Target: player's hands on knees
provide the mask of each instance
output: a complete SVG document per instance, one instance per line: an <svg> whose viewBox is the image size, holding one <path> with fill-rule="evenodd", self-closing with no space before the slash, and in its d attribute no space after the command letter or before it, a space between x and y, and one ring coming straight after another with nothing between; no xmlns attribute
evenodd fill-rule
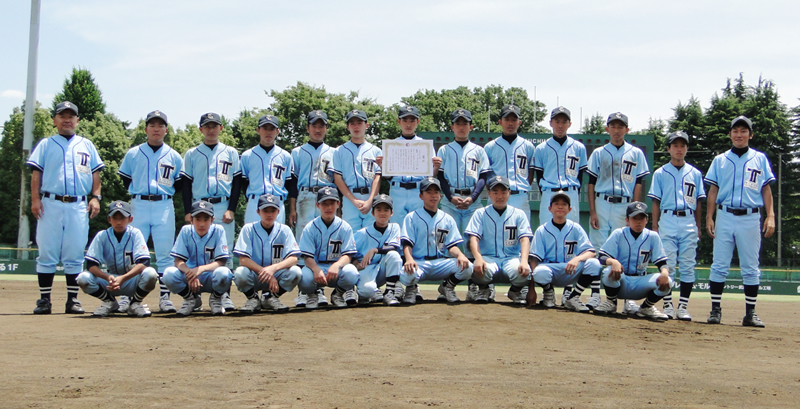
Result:
<svg viewBox="0 0 800 409"><path fill-rule="evenodd" d="M573 259L566 263L565 270L566 273L571 275L575 273L576 273L579 263L574 257Z"/></svg>
<svg viewBox="0 0 800 409"><path fill-rule="evenodd" d="M188 285L189 289L192 293L196 293L200 291L201 287L201 283L200 285L199 279L195 278L193 279L188 281Z"/></svg>
<svg viewBox="0 0 800 409"><path fill-rule="evenodd" d="M191 281L199 277L200 272L198 268L190 268L185 274L187 281Z"/></svg>
<svg viewBox="0 0 800 409"><path fill-rule="evenodd" d="M339 272L339 266L335 263L328 268L326 276L327 282L332 282L337 280Z"/></svg>
<svg viewBox="0 0 800 409"><path fill-rule="evenodd" d="M530 275L531 271L530 264L528 263L520 263L518 270L519 274L523 277L527 277Z"/></svg>
<svg viewBox="0 0 800 409"><path fill-rule="evenodd" d="M325 285L328 283L324 274L320 268L318 271L314 272L314 280L316 284Z"/></svg>
<svg viewBox="0 0 800 409"><path fill-rule="evenodd" d="M100 207L99 201L95 198L91 198L93 199L88 202L88 206L87 211L89 212L89 216L90 218L94 218L99 213Z"/></svg>
<svg viewBox="0 0 800 409"><path fill-rule="evenodd" d="M594 213L590 215L590 226L595 230L599 230L599 220L597 215L595 214L597 213Z"/></svg>
<svg viewBox="0 0 800 409"><path fill-rule="evenodd" d="M713 219L706 219L706 230L709 235L711 238L715 238L715 223Z"/></svg>
<svg viewBox="0 0 800 409"><path fill-rule="evenodd" d="M668 291L670 287L669 280L669 275L667 272L666 274L662 272L657 279L657 283L659 291Z"/></svg>
<svg viewBox="0 0 800 409"><path fill-rule="evenodd" d="M40 219L43 215L43 206L41 200L38 198L32 198L31 205L31 210L33 215L36 219Z"/></svg>
<svg viewBox="0 0 800 409"><path fill-rule="evenodd" d="M405 273L409 275L414 274L418 266L415 260L411 259L409 259L403 266Z"/></svg>
<svg viewBox="0 0 800 409"><path fill-rule="evenodd" d="M611 265L610 278L615 281L619 280L623 272L623 268L621 264L618 260L612 259L611 260L612 264Z"/></svg>
<svg viewBox="0 0 800 409"><path fill-rule="evenodd" d="M223 223L227 223L226 224L230 223L234 221L234 212L230 210L226 210L224 213L223 218Z"/></svg>
<svg viewBox="0 0 800 409"><path fill-rule="evenodd" d="M274 279L274 270L275 270L273 266L268 266L261 269L258 274L258 280L262 283L267 283Z"/></svg>
<svg viewBox="0 0 800 409"><path fill-rule="evenodd" d="M772 236L775 230L775 221L774 216L767 216L764 221L762 231L764 234L764 238L768 238Z"/></svg>
<svg viewBox="0 0 800 409"><path fill-rule="evenodd" d="M480 278L484 276L487 263L481 257L479 260L477 257L473 265L473 274Z"/></svg>
<svg viewBox="0 0 800 409"><path fill-rule="evenodd" d="M536 305L538 299L538 295L534 286L529 286L529 290L527 294L526 299L527 306L531 307Z"/></svg>
<svg viewBox="0 0 800 409"><path fill-rule="evenodd" d="M461 270L462 271L469 267L469 263L470 263L467 257L462 253L457 258L457 265Z"/></svg>

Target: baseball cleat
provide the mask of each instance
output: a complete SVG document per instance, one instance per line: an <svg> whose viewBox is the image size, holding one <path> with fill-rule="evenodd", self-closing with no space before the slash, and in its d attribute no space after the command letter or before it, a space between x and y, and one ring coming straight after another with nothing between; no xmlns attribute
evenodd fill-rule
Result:
<svg viewBox="0 0 800 409"><path fill-rule="evenodd" d="M71 297L66 303L65 308L65 313L70 314L84 314L84 310L79 300L75 297Z"/></svg>
<svg viewBox="0 0 800 409"><path fill-rule="evenodd" d="M117 301L112 300L110 301L103 301L99 307L92 313L93 316L106 317L112 313L117 312L119 308L119 305Z"/></svg>
<svg viewBox="0 0 800 409"><path fill-rule="evenodd" d="M617 303L607 299L601 303L594 310L594 314L605 314L603 315L611 314L615 314L617 311Z"/></svg>
<svg viewBox="0 0 800 409"><path fill-rule="evenodd" d="M489 284L490 294L489 292L488 300L491 304L491 302L495 302L496 297L496 293L494 284Z"/></svg>
<svg viewBox="0 0 800 409"><path fill-rule="evenodd" d="M328 306L329 303L327 298L324 293L324 289L320 288L318 290L317 288L318 304L320 306Z"/></svg>
<svg viewBox="0 0 800 409"><path fill-rule="evenodd" d="M623 309L622 314L625 315L635 315L641 307L634 302L636 301L630 300L625 300Z"/></svg>
<svg viewBox="0 0 800 409"><path fill-rule="evenodd" d="M126 313L130 304L130 299L128 296L122 295L118 297L118 308L116 312L122 313Z"/></svg>
<svg viewBox="0 0 800 409"><path fill-rule="evenodd" d="M373 295L370 299L370 302L373 303L378 303L382 302L384 297L380 289L376 289L374 294Z"/></svg>
<svg viewBox="0 0 800 409"><path fill-rule="evenodd" d="M543 291L542 301L541 299L541 305L547 308L552 308L556 306L555 297L555 293L554 289L550 288L552 289L545 291Z"/></svg>
<svg viewBox="0 0 800 409"><path fill-rule="evenodd" d="M473 283L474 284L469 284L468 287L467 293L465 298L465 302L473 302L477 300L478 285Z"/></svg>
<svg viewBox="0 0 800 409"><path fill-rule="evenodd" d="M675 316L678 320L688 321L692 321L692 319L687 309L683 307L679 307L676 311Z"/></svg>
<svg viewBox="0 0 800 409"><path fill-rule="evenodd" d="M567 308L567 302L571 293L571 290L566 287L565 288L561 298L561 306L565 308Z"/></svg>
<svg viewBox="0 0 800 409"><path fill-rule="evenodd" d="M417 301L416 294L418 290L418 284L413 284L406 287L402 300L403 303L408 304L415 304Z"/></svg>
<svg viewBox="0 0 800 409"><path fill-rule="evenodd" d="M599 293L593 293L590 297L588 301L585 305L591 310L595 309L597 307L602 303L602 298Z"/></svg>
<svg viewBox="0 0 800 409"><path fill-rule="evenodd" d="M567 299L566 308L573 311L587 313L591 311L586 305L585 306L577 295L576 297L569 298Z"/></svg>
<svg viewBox="0 0 800 409"><path fill-rule="evenodd" d="M186 317L190 315L195 309L196 305L196 300L194 296L189 296L191 297L185 298L180 309L178 309L177 314L180 316Z"/></svg>
<svg viewBox="0 0 800 409"><path fill-rule="evenodd" d="M227 292L222 295L221 300L221 301L226 312L236 311L236 308L228 292Z"/></svg>
<svg viewBox="0 0 800 409"><path fill-rule="evenodd" d="M456 303L461 302L457 295L454 288L445 283L441 283L438 289L439 294L444 297L447 303ZM437 300L441 298L440 296Z"/></svg>
<svg viewBox="0 0 800 409"><path fill-rule="evenodd" d="M340 292L338 288L331 293L331 301L335 307L342 308L347 307L348 305L344 298L345 293L344 292Z"/></svg>
<svg viewBox="0 0 800 409"><path fill-rule="evenodd" d="M193 308L192 311L194 312L198 312L202 310L202 301L201 297L199 293L195 294L193 294L194 303L195 303Z"/></svg>
<svg viewBox="0 0 800 409"><path fill-rule="evenodd" d="M651 306L649 307L640 307L638 311L636 312L636 316L642 318L646 318L657 321L661 321L669 319L667 315L657 310L656 306Z"/></svg>
<svg viewBox="0 0 800 409"><path fill-rule="evenodd" d="M523 289L518 292L509 290L506 295L514 304L526 304L527 287L523 287Z"/></svg>
<svg viewBox="0 0 800 409"><path fill-rule="evenodd" d="M488 303L489 298L491 291L491 290L488 286L485 288L481 288L479 287L477 293L476 291L474 302L477 303Z"/></svg>
<svg viewBox="0 0 800 409"><path fill-rule="evenodd" d="M50 301L46 299L38 299L36 302L36 307L33 311L33 314L38 314L36 315L45 314L51 314L51 312L52 306Z"/></svg>
<svg viewBox="0 0 800 409"><path fill-rule="evenodd" d="M707 323L710 324L720 324L721 322L721 308L712 308L708 320L707 318Z"/></svg>
<svg viewBox="0 0 800 409"><path fill-rule="evenodd" d="M319 307L319 296L318 292L314 292L316 293L306 295L306 301L305 308L308 309L315 309Z"/></svg>
<svg viewBox="0 0 800 409"><path fill-rule="evenodd" d="M248 298L243 306L239 310L240 313L248 314L252 314L258 311L260 311L261 307L261 302L257 296L252 298Z"/></svg>
<svg viewBox="0 0 800 409"><path fill-rule="evenodd" d="M169 297L169 294L161 294L159 301L159 308L160 312L165 313L175 313L176 309Z"/></svg>
<svg viewBox="0 0 800 409"><path fill-rule="evenodd" d="M209 304L212 314L217 316L225 314L225 309L222 301L224 296L218 296L213 293L209 297Z"/></svg>
<svg viewBox="0 0 800 409"><path fill-rule="evenodd" d="M420 302L424 301L423 297L420 292L418 284L415 284L415 288L414 286L415 292L415 296L416 302Z"/></svg>
<svg viewBox="0 0 800 409"><path fill-rule="evenodd" d="M672 304L665 304L663 307L663 313L668 316L668 319L673 319L675 314L675 310Z"/></svg>
<svg viewBox="0 0 800 409"><path fill-rule="evenodd" d="M385 295L384 293L383 299L382 301L384 305L389 306L399 305L400 303L397 299L395 295L395 291L388 290Z"/></svg>
<svg viewBox="0 0 800 409"><path fill-rule="evenodd" d="M139 302L134 301L130 303L127 309L127 315L132 317L143 318L150 317L152 314L150 310L144 305Z"/></svg>
<svg viewBox="0 0 800 409"><path fill-rule="evenodd" d="M298 295L295 299L295 306L299 308L302 308L306 306L306 304L308 297L306 294L301 291L298 291Z"/></svg>
<svg viewBox="0 0 800 409"><path fill-rule="evenodd" d="M289 307L285 305L281 302L277 296L273 295L267 297L262 300L262 305L263 309L274 312L279 313L283 313L288 311Z"/></svg>
<svg viewBox="0 0 800 409"><path fill-rule="evenodd" d="M765 325L759 318L755 312L755 310L751 310L751 311L747 313L743 319L742 324L744 326L749 326L761 328L765 328Z"/></svg>
<svg viewBox="0 0 800 409"><path fill-rule="evenodd" d="M350 289L345 291L343 296L344 300L348 306L352 306L357 304L358 302L358 298L359 298L355 290L354 289ZM367 303L369 303L369 299L367 299Z"/></svg>

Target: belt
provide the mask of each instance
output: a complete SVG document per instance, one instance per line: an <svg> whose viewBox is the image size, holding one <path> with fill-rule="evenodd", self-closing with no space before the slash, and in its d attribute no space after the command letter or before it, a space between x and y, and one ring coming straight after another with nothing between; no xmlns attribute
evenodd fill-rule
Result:
<svg viewBox="0 0 800 409"><path fill-rule="evenodd" d="M441 257L435 256L426 256L425 255L424 260L428 260L427 261L439 259Z"/></svg>
<svg viewBox="0 0 800 409"><path fill-rule="evenodd" d="M675 216L681 217L685 217L685 216L694 214L694 211L690 209L686 209L688 210L664 210L663 213L667 214L671 214Z"/></svg>
<svg viewBox="0 0 800 409"><path fill-rule="evenodd" d="M558 188L554 188L546 189L544 190L549 190L552 192L559 192L564 191L564 192L572 190L577 190L577 187L573 186L568 186L570 187Z"/></svg>
<svg viewBox="0 0 800 409"><path fill-rule="evenodd" d="M64 203L82 202L86 200L86 196L68 196L64 195L64 196L53 194L48 192L44 192L42 197L48 198L52 198L56 201L60 201Z"/></svg>
<svg viewBox="0 0 800 409"><path fill-rule="evenodd" d="M363 187L359 188L352 189L350 190L354 193L364 194L368 194L370 193L370 189L367 187Z"/></svg>
<svg viewBox="0 0 800 409"><path fill-rule="evenodd" d="M418 183L412 182L407 183L397 182L391 182L391 186L399 187L407 189L415 189L419 188Z"/></svg>
<svg viewBox="0 0 800 409"><path fill-rule="evenodd" d="M736 216L742 216L750 214L754 214L758 213L760 208L744 208L740 209L727 207L728 206L718 205L718 209L723 210Z"/></svg>
<svg viewBox="0 0 800 409"><path fill-rule="evenodd" d="M216 204L229 200L229 197L212 197L208 198L202 198L199 200L204 201L212 204Z"/></svg>
<svg viewBox="0 0 800 409"><path fill-rule="evenodd" d="M606 201L610 203L626 203L631 202L631 198L623 196L615 196L607 195L603 193L595 193L596 197L600 197L601 199Z"/></svg>
<svg viewBox="0 0 800 409"><path fill-rule="evenodd" d="M513 190L509 192L511 193L509 194L514 195L522 193L521 191L517 190Z"/></svg>
<svg viewBox="0 0 800 409"><path fill-rule="evenodd" d="M326 186L315 186L313 187L301 187L300 190L303 191L309 191L315 193L316 193L322 188Z"/></svg>
<svg viewBox="0 0 800 409"><path fill-rule="evenodd" d="M138 199L148 201L157 201L168 200L172 199L172 196L166 195L132 195L133 200L134 199Z"/></svg>
<svg viewBox="0 0 800 409"><path fill-rule="evenodd" d="M461 195L468 196L472 194L472 190L470 189L454 189L451 191L455 194Z"/></svg>
<svg viewBox="0 0 800 409"><path fill-rule="evenodd" d="M250 200L259 198L261 195L252 194L247 196ZM284 202L285 198L278 196L282 202L283 200Z"/></svg>

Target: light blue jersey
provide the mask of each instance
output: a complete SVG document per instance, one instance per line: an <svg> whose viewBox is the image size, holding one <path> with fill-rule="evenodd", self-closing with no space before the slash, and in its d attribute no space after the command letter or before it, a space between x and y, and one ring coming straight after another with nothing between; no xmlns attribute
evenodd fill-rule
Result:
<svg viewBox="0 0 800 409"><path fill-rule="evenodd" d="M335 187L332 176L328 172L332 165L333 157L335 149L324 143L317 148L307 143L299 147L294 148L291 153L294 167L294 176L297 180L298 189L320 187L324 186Z"/></svg>
<svg viewBox="0 0 800 409"><path fill-rule="evenodd" d="M443 173L445 178L452 189L467 189L472 190L482 175L491 172L489 160L484 148L469 141L462 147L458 142L454 141L446 145L441 146L438 151L437 156L443 160L439 172Z"/></svg>
<svg viewBox="0 0 800 409"><path fill-rule="evenodd" d="M87 139L74 134L69 140L59 134L41 140L34 149L27 161L26 165L42 172L41 183L41 192L59 195L76 196L85 196L91 194L93 182L93 173L99 171L105 166L92 142Z"/></svg>
<svg viewBox="0 0 800 409"><path fill-rule="evenodd" d="M687 163L679 170L669 162L654 172L650 189L648 196L653 199L660 201L660 210L696 210L698 202L706 197L706 194L703 183L703 178L701 172Z"/></svg>
<svg viewBox="0 0 800 409"><path fill-rule="evenodd" d="M401 227L395 223L389 223L385 231L382 233L375 229L374 225L363 228L354 233L354 238L357 252L353 259L358 260L362 259L370 250L375 248L380 249L386 246L393 246L399 253L401 249L400 245ZM375 254L370 261L370 265L375 265L380 263L383 255L379 254Z"/></svg>
<svg viewBox="0 0 800 409"><path fill-rule="evenodd" d="M637 179L647 175L650 173L646 158L641 149L626 142L619 148L610 143L593 151L588 161L587 173L597 178L594 190L598 193L613 196L621 196L632 199Z"/></svg>
<svg viewBox="0 0 800 409"><path fill-rule="evenodd" d="M579 172L587 168L587 158L585 146L579 141L567 136L563 145L551 138L539 144L536 148L533 165L533 170L544 172L542 177L538 182L541 189L563 189L571 187L580 187Z"/></svg>
<svg viewBox="0 0 800 409"><path fill-rule="evenodd" d="M164 143L155 152L146 142L128 150L117 173L132 180L128 190L133 195L161 195L174 196L175 192L174 183L179 180L183 161L179 153Z"/></svg>
<svg viewBox="0 0 800 409"><path fill-rule="evenodd" d="M344 255L354 256L357 251L351 227L340 218L336 216L330 226L326 226L321 217L317 217L305 226L300 242L300 251L302 255L312 258L319 264L331 264L337 261Z"/></svg>
<svg viewBox="0 0 800 409"><path fill-rule="evenodd" d="M594 251L594 248L585 231L580 224L570 220L567 220L564 226L560 229L553 224L551 220L536 229L531 247L530 256L542 263L565 263L582 254L588 251Z"/></svg>
<svg viewBox="0 0 800 409"><path fill-rule="evenodd" d="M337 148L333 156L333 161L332 165L327 171L332 174L339 174L343 179L348 188L352 189L371 188L375 176L381 173L380 167L375 162L376 158L382 155L381 150L368 142L365 142L359 146L349 141Z"/></svg>
<svg viewBox="0 0 800 409"><path fill-rule="evenodd" d="M142 234L139 230L131 226L127 226L126 230L119 241L116 237L113 228L109 228L98 232L92 241L86 254L85 259L93 262L99 265L106 264L108 274L117 275L124 275L136 264L150 259L149 252L146 243Z"/></svg>
<svg viewBox="0 0 800 409"><path fill-rule="evenodd" d="M185 155L181 176L192 181L192 189L193 201L205 198L216 197L230 197L233 182L233 178L241 174L240 162L238 152L232 147L227 146L220 142L212 150L207 145L203 144L188 150Z"/></svg>
<svg viewBox="0 0 800 409"><path fill-rule="evenodd" d="M764 206L761 188L775 180L769 161L764 154L749 147L747 152L740 157L730 150L715 157L709 168L705 181L710 184L717 186L719 189L716 204L738 209L745 208L756 208Z"/></svg>
<svg viewBox="0 0 800 409"><path fill-rule="evenodd" d="M482 256L499 258L520 257L520 240L526 237L531 240L532 236L531 229L526 217L520 210L508 205L503 213L499 214L492 204L475 211L464 233L466 237L473 236L479 239L478 245Z"/></svg>
<svg viewBox="0 0 800 409"><path fill-rule="evenodd" d="M271 233L267 233L259 221L244 225L241 230L234 249L233 254L240 257L243 256L249 258L258 265L264 267L279 263L288 257L293 256L300 256L300 252L299 247L295 240L294 235L290 228L284 224L274 223Z"/></svg>
<svg viewBox="0 0 800 409"><path fill-rule="evenodd" d="M267 153L260 144L242 153L240 165L242 177L249 182L246 192L248 199L256 199L262 195L269 194L279 197L281 202L286 199L288 192L285 185L287 180L291 179L294 172L294 167L292 157L288 152L276 145Z"/></svg>
<svg viewBox="0 0 800 409"><path fill-rule="evenodd" d="M192 225L183 226L178 235L170 255L175 258L183 260L189 268L195 268L202 265L206 265L214 261L227 261L230 257L224 228L216 224L212 224L204 237L199 236Z"/></svg>
<svg viewBox="0 0 800 409"><path fill-rule="evenodd" d="M658 234L646 228L642 231L638 238L634 238L629 227L624 227L613 231L607 241L600 250L600 254L615 259L620 262L626 275L636 276L647 275L647 266L651 263L656 264L667 259L661 240Z"/></svg>
<svg viewBox="0 0 800 409"><path fill-rule="evenodd" d="M511 145L503 137L498 137L486 144L484 149L489 159L491 168L494 174L498 176L503 176L509 179L512 191L526 192L530 191L530 184L528 180L528 176L534 162L535 148L533 144L528 140L518 136Z"/></svg>
<svg viewBox="0 0 800 409"><path fill-rule="evenodd" d="M454 220L451 216L440 210L432 217L425 209L421 208L407 215L403 223L401 237L401 243L409 243L412 247L412 255L414 259L424 259L428 260L451 257L449 249L462 243L463 239Z"/></svg>

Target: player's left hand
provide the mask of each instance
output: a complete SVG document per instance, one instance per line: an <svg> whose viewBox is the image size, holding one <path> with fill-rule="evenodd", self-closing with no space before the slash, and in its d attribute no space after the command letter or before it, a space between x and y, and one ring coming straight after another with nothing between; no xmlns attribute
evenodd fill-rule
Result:
<svg viewBox="0 0 800 409"><path fill-rule="evenodd" d="M289 216L288 214L287 225L290 227L295 227L295 225L297 222L297 212L295 211L290 211Z"/></svg>
<svg viewBox="0 0 800 409"><path fill-rule="evenodd" d="M327 271L326 278L327 282L333 282L337 280L338 275L339 271L339 267L338 265L334 263L329 267Z"/></svg>
<svg viewBox="0 0 800 409"><path fill-rule="evenodd" d="M275 270L274 266L270 265L261 269L258 274L258 278L259 282L264 283L268 283L272 280L274 280L274 270Z"/></svg>
<svg viewBox="0 0 800 409"><path fill-rule="evenodd" d="M365 255L362 260L359 264L360 268L362 269L369 265L373 256L378 252L377 248L371 248Z"/></svg>
<svg viewBox="0 0 800 409"><path fill-rule="evenodd" d="M773 235L775 228L775 220L774 216L767 216L764 221L762 231L764 233L764 237L767 238L771 237Z"/></svg>
<svg viewBox="0 0 800 409"><path fill-rule="evenodd" d="M113 292L114 291L119 290L121 283L118 282L116 276L109 275L108 286L107 284L106 288L109 292Z"/></svg>
<svg viewBox="0 0 800 409"><path fill-rule="evenodd" d="M223 223L227 224L233 222L234 220L234 212L230 210L226 210L224 213L223 218Z"/></svg>
<svg viewBox="0 0 800 409"><path fill-rule="evenodd" d="M199 292L202 286L201 285L198 278L194 278L193 280L189 280L188 283L189 290L193 293Z"/></svg>
<svg viewBox="0 0 800 409"><path fill-rule="evenodd" d="M88 203L87 212L88 210L90 218L94 218L99 213L100 207L99 201L98 199L93 197Z"/></svg>
<svg viewBox="0 0 800 409"><path fill-rule="evenodd" d="M362 214L368 214L371 210L372 203L372 199L369 199L362 201L359 210Z"/></svg>
<svg viewBox="0 0 800 409"><path fill-rule="evenodd" d="M668 272L667 274L661 273L657 279L657 283L659 291L668 291L670 287L669 278Z"/></svg>
<svg viewBox="0 0 800 409"><path fill-rule="evenodd" d="M580 262L576 259L574 258L567 262L565 268L565 272L570 275L576 273Z"/></svg>
<svg viewBox="0 0 800 409"><path fill-rule="evenodd" d="M486 268L487 263L482 258L477 260L477 257L473 265L473 273L476 277L480 278L484 276Z"/></svg>
<svg viewBox="0 0 800 409"><path fill-rule="evenodd" d="M442 163L442 158L438 157L434 157L432 158L433 168L433 172L434 170L433 176L436 177L441 166L443 162Z"/></svg>
<svg viewBox="0 0 800 409"><path fill-rule="evenodd" d="M518 270L519 274L523 277L527 277L530 275L531 271L530 264L526 262L524 263L520 263Z"/></svg>
<svg viewBox="0 0 800 409"><path fill-rule="evenodd" d="M472 197L470 196L463 198L461 202L461 206L457 208L462 209L468 209L471 205L473 202Z"/></svg>
<svg viewBox="0 0 800 409"><path fill-rule="evenodd" d="M457 261L457 265L460 269L462 271L469 267L470 262L469 261L467 257L466 257L463 253L458 256Z"/></svg>

